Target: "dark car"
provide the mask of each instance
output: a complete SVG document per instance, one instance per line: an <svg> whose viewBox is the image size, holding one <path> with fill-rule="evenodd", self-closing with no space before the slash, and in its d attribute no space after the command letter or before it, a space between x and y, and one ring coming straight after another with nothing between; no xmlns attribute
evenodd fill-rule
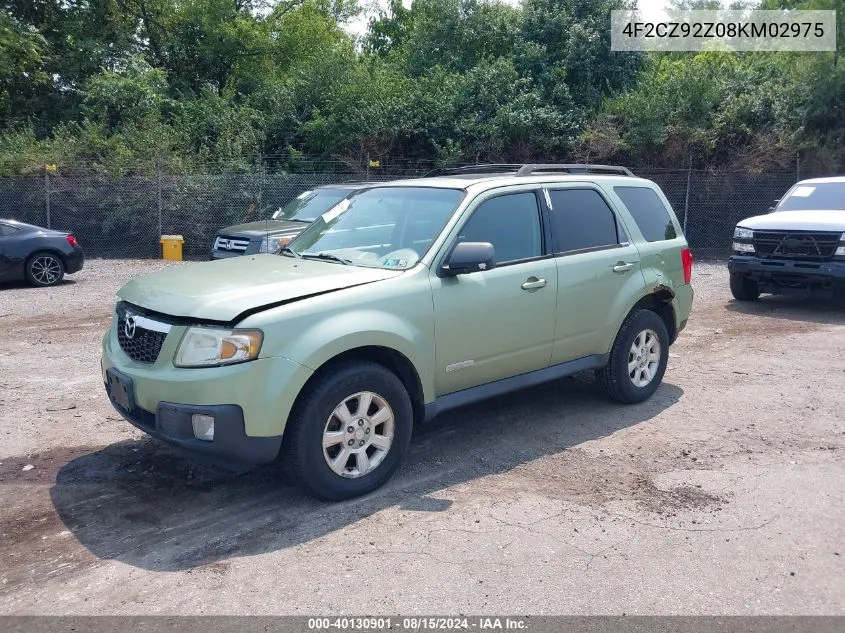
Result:
<svg viewBox="0 0 845 633"><path fill-rule="evenodd" d="M275 252L303 230L318 217L347 196L373 183L346 183L320 187L304 192L285 206L280 208L268 219L227 227L218 231L212 249L212 259L218 259L260 253Z"/></svg>
<svg viewBox="0 0 845 633"><path fill-rule="evenodd" d="M57 284L63 279L65 274L72 274L82 269L84 264L84 254L73 234L67 232L48 229L11 220L0 219L0 281L5 281L25 279L33 286L49 286Z"/></svg>

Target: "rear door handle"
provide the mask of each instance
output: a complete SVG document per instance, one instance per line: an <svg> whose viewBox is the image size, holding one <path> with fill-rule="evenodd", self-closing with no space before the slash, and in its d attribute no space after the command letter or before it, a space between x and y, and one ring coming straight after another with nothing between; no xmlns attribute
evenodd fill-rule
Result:
<svg viewBox="0 0 845 633"><path fill-rule="evenodd" d="M535 277L529 277L521 286L522 289L527 290L538 289L546 286L546 279L539 279Z"/></svg>
<svg viewBox="0 0 845 633"><path fill-rule="evenodd" d="M634 267L634 263L628 262L620 262L613 266L612 270L617 273L622 273L626 272L630 270Z"/></svg>

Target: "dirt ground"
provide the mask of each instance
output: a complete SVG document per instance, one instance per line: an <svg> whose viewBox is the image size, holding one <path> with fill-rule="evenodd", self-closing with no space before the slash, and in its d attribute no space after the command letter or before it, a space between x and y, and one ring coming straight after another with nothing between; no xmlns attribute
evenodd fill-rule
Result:
<svg viewBox="0 0 845 633"><path fill-rule="evenodd" d="M163 262L95 261L56 289L0 286L0 614L797 614L845 614L845 305L770 297L746 306L730 300L724 262L698 263L693 276L697 294L693 317L672 351L664 384L650 401L636 406L613 405L587 376L566 379L446 414L416 431L409 462L386 487L360 500L330 506L305 498L272 467L240 475L198 465L130 427L112 410L103 391L98 363L100 339L108 326L116 290L132 276L162 267Z"/></svg>

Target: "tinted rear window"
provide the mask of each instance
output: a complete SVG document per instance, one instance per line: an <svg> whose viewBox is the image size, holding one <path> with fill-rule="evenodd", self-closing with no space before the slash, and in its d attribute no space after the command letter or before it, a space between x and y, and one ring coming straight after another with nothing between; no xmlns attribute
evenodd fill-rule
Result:
<svg viewBox="0 0 845 633"><path fill-rule="evenodd" d="M645 187L626 187L620 186L613 189L621 199L634 219L645 239L650 242L674 239L678 236L668 210L660 198L652 189Z"/></svg>
<svg viewBox="0 0 845 633"><path fill-rule="evenodd" d="M845 210L845 183L807 183L795 187L791 192L777 207L777 211L798 210Z"/></svg>
<svg viewBox="0 0 845 633"><path fill-rule="evenodd" d="M618 243L617 225L615 215L600 194L591 189L549 190L552 206L552 234L556 253L614 245Z"/></svg>

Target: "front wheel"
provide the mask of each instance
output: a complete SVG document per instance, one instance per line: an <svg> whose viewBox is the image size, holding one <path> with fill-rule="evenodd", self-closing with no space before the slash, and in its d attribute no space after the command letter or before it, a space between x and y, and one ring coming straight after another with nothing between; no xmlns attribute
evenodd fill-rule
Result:
<svg viewBox="0 0 845 633"><path fill-rule="evenodd" d="M25 270L26 277L29 283L34 286L43 287L55 285L62 281L65 273L65 268L61 258L54 254L47 252L41 252L33 255L27 262Z"/></svg>
<svg viewBox="0 0 845 633"><path fill-rule="evenodd" d="M730 288L734 298L740 301L754 301L758 299L760 295L760 291L757 282L747 277L741 273L730 273Z"/></svg>
<svg viewBox="0 0 845 633"><path fill-rule="evenodd" d="M661 317L651 310L641 309L631 314L623 324L612 347L608 364L597 372L597 377L611 398L623 403L638 403L646 400L654 393L662 381L668 360L669 336L665 325Z"/></svg>
<svg viewBox="0 0 845 633"><path fill-rule="evenodd" d="M391 372L382 366L368 361L357 361L329 370L315 380L294 408L288 423L283 444L283 458L287 469L293 477L311 496L328 501L339 501L365 494L383 485L400 466L408 449L412 433L413 415L409 396L402 382Z"/></svg>

